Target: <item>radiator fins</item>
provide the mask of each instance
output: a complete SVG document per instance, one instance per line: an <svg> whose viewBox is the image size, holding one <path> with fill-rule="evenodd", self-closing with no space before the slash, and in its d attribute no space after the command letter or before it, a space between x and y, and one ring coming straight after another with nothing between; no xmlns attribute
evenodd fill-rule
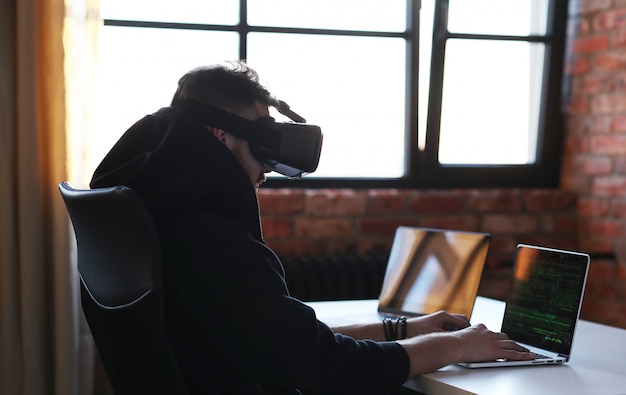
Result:
<svg viewBox="0 0 626 395"><path fill-rule="evenodd" d="M388 257L388 253L369 253L371 254L357 255L349 254L329 256L317 256L307 255L286 257L281 259L285 269L286 281L291 295L303 301L370 299L378 298L384 275Z"/></svg>

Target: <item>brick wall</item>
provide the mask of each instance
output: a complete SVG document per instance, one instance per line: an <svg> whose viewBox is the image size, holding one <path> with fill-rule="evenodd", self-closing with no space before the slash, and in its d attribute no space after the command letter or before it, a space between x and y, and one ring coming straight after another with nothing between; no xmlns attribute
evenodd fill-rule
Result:
<svg viewBox="0 0 626 395"><path fill-rule="evenodd" d="M504 298L507 288L514 248L519 242L571 249L577 249L577 195L571 192L562 190L490 189L428 190L347 190L261 189L259 193L264 235L267 242L284 260L293 255L311 254L325 256L347 254L367 254L379 251L389 251L396 227L403 225L489 232L492 236L484 278L479 292L486 297Z"/></svg>
<svg viewBox="0 0 626 395"><path fill-rule="evenodd" d="M576 195L570 192L557 190L525 190L519 189L487 190L431 190L427 191L387 189L383 190L273 189L261 189L259 193L264 235L268 244L280 255L311 253L325 255L344 253L362 254L381 249L389 250L395 230L400 225L418 226L488 232L493 235L489 256L490 265L495 266L511 260L514 247L519 242L544 244L565 248L577 248Z"/></svg>
<svg viewBox="0 0 626 395"><path fill-rule="evenodd" d="M589 319L626 328L626 227L626 0L573 0L570 5L567 53L564 84L564 111L566 118L565 154L563 164L562 189L575 193L578 197L578 232L580 249L598 255L616 258L597 259L592 262L584 306L584 313Z"/></svg>

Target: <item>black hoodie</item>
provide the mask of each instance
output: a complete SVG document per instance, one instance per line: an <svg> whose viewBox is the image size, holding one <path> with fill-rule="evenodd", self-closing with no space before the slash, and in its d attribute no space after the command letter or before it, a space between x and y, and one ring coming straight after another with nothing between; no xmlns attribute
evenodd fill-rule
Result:
<svg viewBox="0 0 626 395"><path fill-rule="evenodd" d="M168 107L142 119L130 128L109 152L95 172L91 184L92 188L125 185L136 191L148 207L156 224L162 244L163 258L163 282L167 331L177 359L192 394L288 394L295 393L312 394L385 394L398 387L406 380L409 368L408 356L401 346L393 342L358 341L346 336L335 334L324 324L318 321L313 310L289 295L281 262L262 239L257 197L251 181L233 154L191 115L179 109Z"/></svg>

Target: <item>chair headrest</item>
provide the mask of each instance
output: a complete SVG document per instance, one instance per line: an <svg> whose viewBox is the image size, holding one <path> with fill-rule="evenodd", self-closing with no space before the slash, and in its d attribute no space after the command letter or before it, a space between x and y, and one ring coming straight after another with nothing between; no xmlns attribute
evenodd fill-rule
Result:
<svg viewBox="0 0 626 395"><path fill-rule="evenodd" d="M63 181L59 187L73 225L76 237L78 254L78 270L83 284L95 302L106 308L119 308L135 303L153 290L160 282L160 251L159 240L149 213L140 198L130 189L124 186L86 190L74 189Z"/></svg>

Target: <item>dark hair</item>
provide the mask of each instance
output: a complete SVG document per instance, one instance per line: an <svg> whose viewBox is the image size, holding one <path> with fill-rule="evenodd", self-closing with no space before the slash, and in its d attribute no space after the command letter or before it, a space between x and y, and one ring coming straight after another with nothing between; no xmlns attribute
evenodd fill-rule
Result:
<svg viewBox="0 0 626 395"><path fill-rule="evenodd" d="M193 99L224 110L235 113L240 113L258 101L269 106L276 106L277 100L260 84L257 72L241 61L230 61L214 65L198 67L190 71L180 78L177 90L172 101L172 105L179 98Z"/></svg>

